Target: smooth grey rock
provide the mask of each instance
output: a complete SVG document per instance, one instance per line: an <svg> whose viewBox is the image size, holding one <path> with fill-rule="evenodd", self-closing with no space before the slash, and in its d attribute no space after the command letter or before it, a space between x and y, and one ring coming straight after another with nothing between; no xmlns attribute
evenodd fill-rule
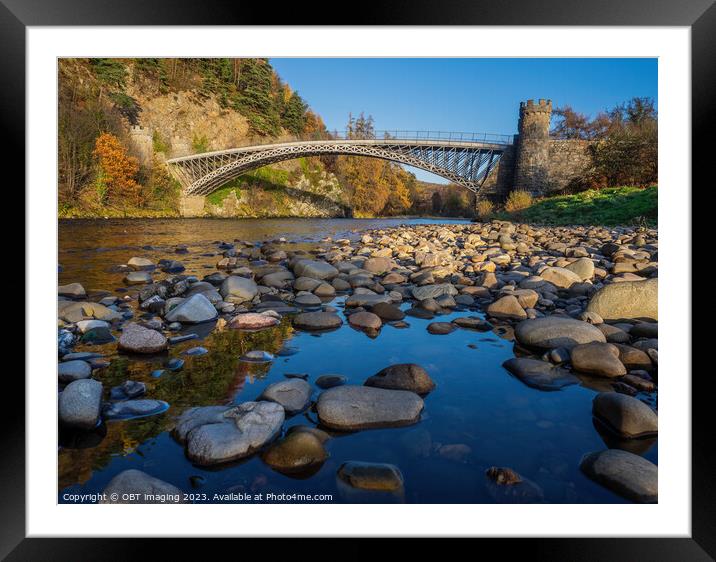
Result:
<svg viewBox="0 0 716 562"><path fill-rule="evenodd" d="M658 321L658 278L641 281L628 281L606 285L592 296L587 307L587 311L598 313L606 321L615 321L629 319L638 319L650 321Z"/></svg>
<svg viewBox="0 0 716 562"><path fill-rule="evenodd" d="M654 435L658 433L658 416L650 407L638 399L621 393L613 392L605 392L597 395L593 400L593 414L610 429L625 438L636 438Z"/></svg>
<svg viewBox="0 0 716 562"><path fill-rule="evenodd" d="M130 323L124 327L119 339L118 345L118 349L132 353L147 354L159 353L167 349L168 343L166 337L158 331L147 328L135 323Z"/></svg>
<svg viewBox="0 0 716 562"><path fill-rule="evenodd" d="M308 431L294 431L272 445L262 456L263 461L277 471L285 474L304 473L308 470L316 470L329 457L320 438Z"/></svg>
<svg viewBox="0 0 716 562"><path fill-rule="evenodd" d="M604 334L596 327L588 323L574 319L555 316L524 320L515 327L515 336L519 343L527 347L546 350L558 347L572 348L576 345L585 343L606 341Z"/></svg>
<svg viewBox="0 0 716 562"><path fill-rule="evenodd" d="M327 427L340 430L354 430L385 427L396 427L414 424L418 421L424 405L422 400L416 393L400 390L389 390L364 386L347 385L328 389L319 396L316 407L320 422Z"/></svg>
<svg viewBox="0 0 716 562"><path fill-rule="evenodd" d="M564 369L555 366L545 361L528 358L513 358L503 362L503 367L520 380L529 386L542 390L558 390L566 386L579 383L579 379Z"/></svg>
<svg viewBox="0 0 716 562"><path fill-rule="evenodd" d="M309 293L299 295L293 300L294 304L301 306L314 307L319 306L323 303L319 296Z"/></svg>
<svg viewBox="0 0 716 562"><path fill-rule="evenodd" d="M258 293L258 288L255 282L251 279L232 275L228 277L223 281L219 292L223 298L229 302L240 304L247 301L251 301Z"/></svg>
<svg viewBox="0 0 716 562"><path fill-rule="evenodd" d="M560 288L568 288L575 283L579 283L582 281L582 277L578 274L571 270L559 267L548 267L540 272L540 277L546 281L551 283Z"/></svg>
<svg viewBox="0 0 716 562"><path fill-rule="evenodd" d="M382 324L381 318L372 312L362 311L351 314L348 318L349 325L359 329L371 329L376 330L381 328Z"/></svg>
<svg viewBox="0 0 716 562"><path fill-rule="evenodd" d="M265 400L275 402L279 404L283 407L287 414L291 415L302 411L309 405L311 394L311 386L304 380L295 378L274 383L265 388L258 400Z"/></svg>
<svg viewBox="0 0 716 562"><path fill-rule="evenodd" d="M396 492L403 489L404 483L404 478L399 468L394 465L386 464L350 461L341 465L337 474L338 478L347 484L354 488L365 490L392 492Z"/></svg>
<svg viewBox="0 0 716 562"><path fill-rule="evenodd" d="M405 317L405 313L396 306L388 303L383 302L375 304L371 308L371 312L379 317L384 321L392 321L401 320Z"/></svg>
<svg viewBox="0 0 716 562"><path fill-rule="evenodd" d="M521 320L527 318L527 314L515 296L507 295L490 304L487 309L488 315L497 318Z"/></svg>
<svg viewBox="0 0 716 562"><path fill-rule="evenodd" d="M252 454L270 441L279 433L285 417L283 407L274 402L262 401L260 402L246 402L234 407L230 407L220 412L213 406L209 412L203 412L204 408L191 409L181 416L177 428L178 435L186 434L187 456L194 462L203 466L213 465L243 458ZM188 426L194 426L187 432Z"/></svg>
<svg viewBox="0 0 716 562"><path fill-rule="evenodd" d="M87 379L91 377L92 371L90 364L83 360L73 360L69 361L64 361L58 364L58 380L62 383L69 383L76 380Z"/></svg>
<svg viewBox="0 0 716 562"><path fill-rule="evenodd" d="M308 277L320 280L331 280L339 274L338 270L327 262L315 260L307 260L299 260L294 266L294 274L300 277Z"/></svg>
<svg viewBox="0 0 716 562"><path fill-rule="evenodd" d="M124 282L129 285L143 284L147 284L152 283L152 277L151 272L147 271L134 271L127 274L124 279Z"/></svg>
<svg viewBox="0 0 716 562"><path fill-rule="evenodd" d="M421 301L430 298L436 298L443 295L457 295L459 291L451 284L446 283L442 284L426 285L412 288L412 294L414 298Z"/></svg>
<svg viewBox="0 0 716 562"><path fill-rule="evenodd" d="M161 400L147 399L131 399L112 403L105 408L102 414L105 419L113 420L114 419L126 419L150 416L165 412L169 408L169 404Z"/></svg>
<svg viewBox="0 0 716 562"><path fill-rule="evenodd" d="M579 277L581 281L592 279L595 270L594 263L591 259L584 257L576 260L565 267L565 269L573 272Z"/></svg>
<svg viewBox="0 0 716 562"><path fill-rule="evenodd" d="M581 344L573 347L570 351L572 365L575 370L581 372L609 378L619 377L625 375L627 371L624 365L619 359L619 349L611 343L605 343L594 342L586 344Z"/></svg>
<svg viewBox="0 0 716 562"><path fill-rule="evenodd" d="M297 314L293 319L293 323L296 327L307 330L321 330L334 329L340 327L344 321L336 314L329 312L308 312L306 313Z"/></svg>
<svg viewBox="0 0 716 562"><path fill-rule="evenodd" d="M363 269L371 273L380 275L391 270L395 267L395 262L391 258L385 257L372 257L367 259L366 259L362 266Z"/></svg>
<svg viewBox="0 0 716 562"><path fill-rule="evenodd" d="M435 384L423 367L416 364L409 363L407 364L397 364L386 367L366 380L363 385L387 389L411 391L421 395L427 394L435 388Z"/></svg>
<svg viewBox="0 0 716 562"><path fill-rule="evenodd" d="M621 496L638 503L658 503L658 467L642 457L620 449L609 449L601 452L593 452L584 456L580 463L580 469L590 478Z"/></svg>
<svg viewBox="0 0 716 562"><path fill-rule="evenodd" d="M83 286L79 283L71 283L66 285L62 285L58 287L58 295L73 298L82 298L86 296L86 292Z"/></svg>
<svg viewBox="0 0 716 562"><path fill-rule="evenodd" d="M346 307L371 307L379 303L390 303L391 299L388 295L368 294L357 293L350 296L346 299L345 304Z"/></svg>
<svg viewBox="0 0 716 562"><path fill-rule="evenodd" d="M156 266L152 261L146 258L138 257L132 257L127 263L128 266L135 270L143 270L152 269Z"/></svg>
<svg viewBox="0 0 716 562"><path fill-rule="evenodd" d="M70 427L82 429L93 429L99 421L102 393L102 383L92 379L82 379L70 382L59 396L58 410L60 423Z"/></svg>
<svg viewBox="0 0 716 562"><path fill-rule="evenodd" d="M98 503L115 504L145 504L168 503L184 503L183 494L181 490L173 485L135 469L129 469L118 474L110 481L103 491L104 496Z"/></svg>
<svg viewBox="0 0 716 562"><path fill-rule="evenodd" d="M165 316L166 322L197 323L206 322L217 318L217 312L215 307L204 294L199 293L188 298L170 310Z"/></svg>

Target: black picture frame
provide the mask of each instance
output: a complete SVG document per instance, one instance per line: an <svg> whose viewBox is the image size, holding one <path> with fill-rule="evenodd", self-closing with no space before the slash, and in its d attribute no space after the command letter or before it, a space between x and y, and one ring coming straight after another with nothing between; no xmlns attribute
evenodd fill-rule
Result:
<svg viewBox="0 0 716 562"><path fill-rule="evenodd" d="M3 47L2 61L4 82L0 87L0 116L5 139L3 155L7 167L17 169L16 185L24 185L24 168L15 164L25 161L25 34L27 26L152 25L316 25L553 25L576 26L686 26L691 28L692 66L692 184L707 186L714 181L705 177L714 122L712 104L715 99L716 7L713 0L605 0L587 3L570 0L491 0L404 0L381 3L362 3L355 13L342 12L323 0L311 2L301 16L292 10L266 10L263 3L239 1L133 0L0 0L0 35ZM710 371L692 377L692 533L690 538L643 538L485 539L504 556L523 552L531 558L551 560L713 560L716 556L716 495L713 438L710 431L713 387ZM146 558L151 549L160 548L165 553L173 539L25 539L25 434L24 381L7 372L4 383L5 396L11 396L17 409L2 407L0 495L0 555L10 560L105 560ZM206 556L206 546L193 539L180 542L183 555L189 557L193 550ZM241 538L243 553L250 544ZM678 376L687 377L689 365ZM555 532L559 533L559 522L555 522Z"/></svg>

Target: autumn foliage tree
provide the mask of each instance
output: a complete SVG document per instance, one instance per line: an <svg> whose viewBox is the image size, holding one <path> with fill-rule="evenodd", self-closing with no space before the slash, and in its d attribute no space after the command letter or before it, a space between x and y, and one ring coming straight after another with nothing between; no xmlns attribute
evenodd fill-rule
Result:
<svg viewBox="0 0 716 562"><path fill-rule="evenodd" d="M96 182L97 191L102 204L108 201L114 203L130 204L138 207L143 204L142 188L135 178L139 170L139 164L137 159L128 155L126 149L115 135L108 133L103 133L97 137L93 154L97 158L98 170Z"/></svg>

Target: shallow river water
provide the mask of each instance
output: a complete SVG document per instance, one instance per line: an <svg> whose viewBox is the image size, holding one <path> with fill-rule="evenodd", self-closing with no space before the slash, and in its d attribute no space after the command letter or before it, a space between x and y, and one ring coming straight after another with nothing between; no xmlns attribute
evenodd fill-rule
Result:
<svg viewBox="0 0 716 562"><path fill-rule="evenodd" d="M171 346L168 355L139 360L116 353L116 342L100 346L76 346L75 351L89 350L103 353L112 363L93 375L108 389L128 379L146 382L146 397L167 401L171 407L163 414L132 420L107 422L88 435L60 432L58 502L67 494L100 492L116 473L134 467L196 495L196 501L212 501L213 494L264 493L289 494L289 502L292 494L324 494L326 502L388 502L489 503L514 501L505 491L489 483L484 471L491 466L511 467L529 481L523 501L558 503L622 503L623 499L585 477L577 467L583 453L621 446L600 433L592 422L591 401L598 390L611 390L607 383L590 378L554 393L530 388L512 376L500 365L514 354L509 332L482 332L460 329L448 335L430 335L425 328L430 321L407 316L408 328L383 327L375 339L345 324L336 331L318 334L294 331L287 317L274 329L251 333L228 330L212 333L213 324L185 327L184 333L197 333L201 338ZM309 383L325 373L347 376L349 384L360 384L387 365L416 362L425 368L438 386L426 398L421 421L413 426L337 434L325 443L329 458L316 473L295 478L275 472L256 455L240 462L206 469L192 464L170 433L177 417L186 407L238 403L257 398L265 387L289 374L307 374ZM359 230L421 222L427 219L335 220L219 220L153 220L59 221L59 284L79 282L88 290L126 291L121 274L107 271L137 255L153 259L179 259L198 278L213 272L220 256L216 241L287 239L285 248L314 247L325 237L356 237ZM346 461L392 463L399 467L406 483L401 494L352 491L336 480L336 470ZM250 350L264 350L276 354L274 362L263 364L241 362L238 357ZM632 442L629 449L657 463L657 440ZM284 427L316 424L315 413L308 412L287 419ZM175 356L186 360L182 371L151 375ZM459 316L484 315L480 312L459 310L436 319L445 322ZM197 344L208 348L209 354L192 357L181 353ZM188 244L189 254L173 254L175 244ZM340 309L344 295L325 302Z"/></svg>

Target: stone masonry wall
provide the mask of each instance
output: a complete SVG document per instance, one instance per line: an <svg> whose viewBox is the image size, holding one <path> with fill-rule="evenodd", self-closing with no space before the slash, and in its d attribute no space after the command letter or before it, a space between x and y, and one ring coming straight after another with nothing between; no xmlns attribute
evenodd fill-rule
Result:
<svg viewBox="0 0 716 562"><path fill-rule="evenodd" d="M499 202L505 199L512 188L513 184L515 153L515 145L506 147L506 148L497 166L491 172L480 191L479 197L489 199L495 202Z"/></svg>
<svg viewBox="0 0 716 562"><path fill-rule="evenodd" d="M548 177L545 187L545 193L551 193L563 190L571 186L591 167L592 163L589 148L592 142L584 140L569 139L567 140L550 140L549 147L548 170Z"/></svg>

